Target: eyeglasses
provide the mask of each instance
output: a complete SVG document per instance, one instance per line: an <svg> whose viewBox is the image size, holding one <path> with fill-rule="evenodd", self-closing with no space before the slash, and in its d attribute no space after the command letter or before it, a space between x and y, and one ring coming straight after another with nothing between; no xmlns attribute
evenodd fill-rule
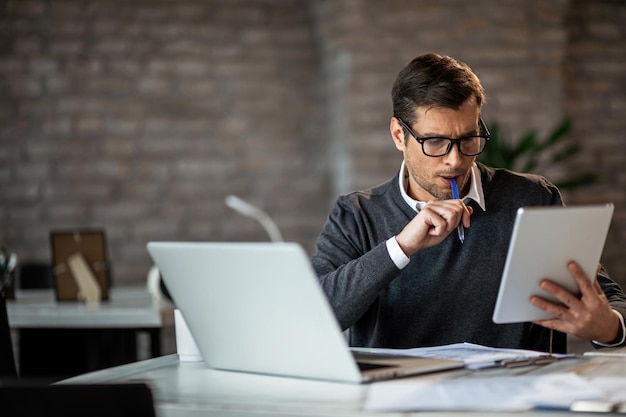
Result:
<svg viewBox="0 0 626 417"><path fill-rule="evenodd" d="M482 118L479 118L479 127L483 134L467 136L455 139L444 137L425 137L421 138L417 136L409 126L400 118L396 117L402 126L421 144L423 152L426 156L435 157L440 157L448 154L451 150L453 145L456 144L459 151L462 155L469 156L474 156L483 152L487 143L491 137L490 133Z"/></svg>

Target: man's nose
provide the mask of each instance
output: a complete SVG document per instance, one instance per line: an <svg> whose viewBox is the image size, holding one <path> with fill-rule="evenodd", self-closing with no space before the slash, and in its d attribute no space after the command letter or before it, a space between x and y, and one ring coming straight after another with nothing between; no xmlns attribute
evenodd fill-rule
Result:
<svg viewBox="0 0 626 417"><path fill-rule="evenodd" d="M446 164L453 166L460 166L463 160L463 156L460 152L459 146L459 142L452 142L451 147L448 153L444 156Z"/></svg>

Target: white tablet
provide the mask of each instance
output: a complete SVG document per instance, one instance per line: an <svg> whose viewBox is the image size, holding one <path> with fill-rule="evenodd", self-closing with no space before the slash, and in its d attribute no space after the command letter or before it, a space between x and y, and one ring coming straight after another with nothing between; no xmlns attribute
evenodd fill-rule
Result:
<svg viewBox="0 0 626 417"><path fill-rule="evenodd" d="M517 214L493 316L494 323L507 323L524 322L552 318L549 314L533 306L530 302L531 295L538 295L549 300L558 302L555 298L541 289L538 283L546 277L575 293L580 293L577 284L567 269L567 263L572 260L578 262L590 279L595 279L597 267L602 253L614 208L612 204L602 205L561 207L557 206L519 208Z"/></svg>

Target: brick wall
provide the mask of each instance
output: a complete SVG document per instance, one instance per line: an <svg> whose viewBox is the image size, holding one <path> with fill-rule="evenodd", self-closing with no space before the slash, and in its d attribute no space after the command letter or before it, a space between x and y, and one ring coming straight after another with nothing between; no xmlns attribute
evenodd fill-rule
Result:
<svg viewBox="0 0 626 417"><path fill-rule="evenodd" d="M572 192L569 201L573 204L614 202L615 212L602 258L610 273L626 288L626 264L624 260L624 245L626 241L626 70L626 4L622 2L601 1L597 2L576 0L568 9L566 23L569 39L566 49L566 63L563 68L564 80L564 110L575 122L575 135L583 146L584 152L571 167L572 170L594 171L599 177L599 182L594 186Z"/></svg>
<svg viewBox="0 0 626 417"><path fill-rule="evenodd" d="M0 123L2 200L0 204L0 242L19 253L22 259L49 259L48 232L53 228L102 227L106 228L115 283L144 282L150 263L144 244L151 240L264 240L268 237L258 224L226 208L224 198L231 192L265 209L278 220L286 239L309 243L320 226L321 213L327 208L317 196L326 194L324 166L320 164L325 147L319 136L318 57L311 34L308 13L298 2L256 1L105 1L17 1L4 3L3 36L0 54Z"/></svg>
<svg viewBox="0 0 626 417"><path fill-rule="evenodd" d="M597 185L565 195L569 204L613 200L617 212L604 258L613 276L626 282L626 266L620 262L620 249L626 239L624 108L626 4L613 1L467 1L283 0L153 0L127 1L17 0L0 2L0 244L18 252L23 260L49 259L48 232L56 228L105 227L116 284L142 283L151 263L144 247L149 240L267 240L260 225L226 208L223 198L232 192L266 210L277 222L286 240L299 241L310 251L337 193L378 184L396 173L402 155L395 150L388 133L391 85L399 69L417 54L432 51L453 55L471 64L483 81L488 93L485 120L499 123L504 134L514 138L532 127L545 133L566 115L574 117L574 136L584 141L586 151L570 168L591 168L603 176Z"/></svg>

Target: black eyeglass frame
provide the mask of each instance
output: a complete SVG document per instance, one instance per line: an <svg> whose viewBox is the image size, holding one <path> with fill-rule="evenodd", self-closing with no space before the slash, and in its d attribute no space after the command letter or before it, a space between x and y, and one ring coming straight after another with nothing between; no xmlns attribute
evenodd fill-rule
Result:
<svg viewBox="0 0 626 417"><path fill-rule="evenodd" d="M444 137L435 136L427 137L418 137L415 133L402 118L395 116L402 126L408 131L410 135L414 137L417 142L421 144L424 155L431 157L441 157L447 155L451 150L454 144L456 144L460 154L467 156L475 156L481 154L484 150L487 144L491 138L491 134L489 130L481 117L479 117L479 129L483 130L485 134L471 135L455 139ZM444 154L438 155L431 155L427 153L424 148L424 142L430 139L445 139L449 141L449 143ZM480 152L473 154L467 154L462 151L460 145L462 140L473 137L479 137L485 139L485 143Z"/></svg>

